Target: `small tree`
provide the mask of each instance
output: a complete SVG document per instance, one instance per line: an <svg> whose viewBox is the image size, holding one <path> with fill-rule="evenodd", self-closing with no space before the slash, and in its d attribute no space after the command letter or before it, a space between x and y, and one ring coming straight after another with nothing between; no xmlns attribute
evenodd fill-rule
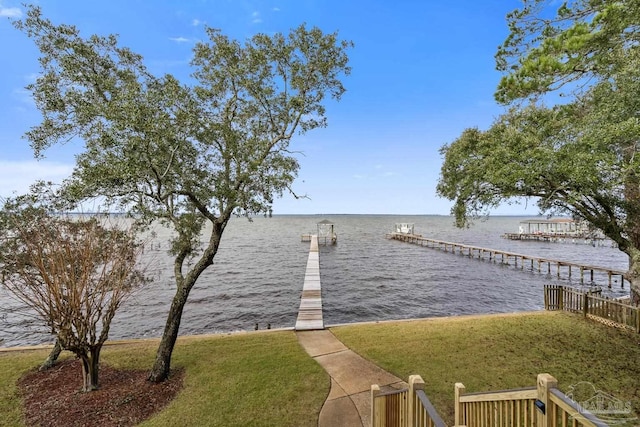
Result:
<svg viewBox="0 0 640 427"><path fill-rule="evenodd" d="M74 26L53 24L42 16L39 8L31 7L24 20L15 22L16 26L34 40L41 53L41 75L29 88L44 120L25 134L37 156L52 145L77 137L85 142L85 150L79 154L73 176L64 186L67 197L77 200L98 196L116 202L143 221L159 221L175 231L171 249L176 288L150 378L157 382L168 378L172 353L178 334L183 311L189 295L200 275L212 264L228 221L234 215L249 215L270 212L274 198L290 190L300 165L289 145L294 135L326 125L324 102L327 95L338 100L345 91L339 77L350 72L346 51L352 44L317 28L307 29L303 24L288 34L257 34L242 44L225 36L215 29L207 29L208 40L196 44L192 64L194 72L190 85L181 84L173 75L154 76L145 68L141 56L119 46L116 36L82 38Z"/></svg>
<svg viewBox="0 0 640 427"><path fill-rule="evenodd" d="M131 231L105 227L95 217L87 219L51 214L41 207L13 200L6 202L0 216L0 268L4 287L18 299L35 311L51 330L62 348L71 351L82 361L83 392L98 389L98 370L100 351L108 336L111 322L117 310L128 295L146 279L136 267L141 248L135 241L135 234Z"/></svg>

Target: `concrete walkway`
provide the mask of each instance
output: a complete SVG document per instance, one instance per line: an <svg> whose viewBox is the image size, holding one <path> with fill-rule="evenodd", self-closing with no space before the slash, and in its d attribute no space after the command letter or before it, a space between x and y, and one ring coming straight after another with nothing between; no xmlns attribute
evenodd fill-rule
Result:
<svg viewBox="0 0 640 427"><path fill-rule="evenodd" d="M369 427L371 422L370 386L377 383L383 391L390 389L399 389L409 387L406 383L358 355L349 349L328 330L316 330L314 331L300 331L296 332L299 342L309 355L320 364L331 377L331 390L321 410L318 423L318 427Z"/></svg>

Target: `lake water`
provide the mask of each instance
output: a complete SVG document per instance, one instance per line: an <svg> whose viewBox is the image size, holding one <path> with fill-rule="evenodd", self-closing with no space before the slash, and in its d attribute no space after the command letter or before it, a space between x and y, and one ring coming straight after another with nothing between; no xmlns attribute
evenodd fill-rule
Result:
<svg viewBox="0 0 640 427"><path fill-rule="evenodd" d="M300 234L316 233L316 223L324 219L332 221L339 238L336 246L320 246L320 270L325 324L469 314L525 311L543 308L543 284L560 283L580 287L579 276L572 282L552 275L441 251L384 238L397 222L415 223L415 233L431 238L621 270L627 269L627 257L615 248L582 244L506 240L500 236L507 232L517 232L522 217L492 217L467 229L456 229L450 216L353 215L297 216L282 215L271 218L233 218L225 231L219 252L212 266L201 276L190 296L183 317L180 331L182 335L250 330L258 323L260 328L291 327L295 324L310 243L301 243ZM144 259L155 280L128 300L113 320L110 339L156 337L161 335L175 289L172 260L167 253L169 232L162 228L156 228L157 235L145 252ZM46 329L17 302L0 293L0 346L30 345L53 341ZM628 295L628 284L622 290L619 281L608 290L606 275L594 279L608 295L617 296Z"/></svg>

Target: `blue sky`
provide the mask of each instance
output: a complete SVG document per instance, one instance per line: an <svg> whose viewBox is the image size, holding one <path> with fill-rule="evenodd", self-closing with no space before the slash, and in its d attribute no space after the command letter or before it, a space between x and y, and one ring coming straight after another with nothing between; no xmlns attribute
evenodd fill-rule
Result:
<svg viewBox="0 0 640 427"><path fill-rule="evenodd" d="M438 151L443 144L451 142L467 127L487 128L504 109L493 101L493 93L501 74L495 70L494 53L508 33L504 15L521 5L518 0L401 0L397 1L293 0L214 0L171 1L159 0L113 0L106 2L79 0L39 0L43 14L54 22L77 25L83 35L118 33L120 43L143 55L146 65L155 73L171 73L180 78L189 77L191 52L196 41L205 39L204 26L218 28L231 37L242 40L258 33L286 32L304 22L328 32L338 31L340 38L351 40L356 44L349 52L352 74L343 80L347 90L340 102L327 102L328 128L314 130L293 140L292 149L303 152L299 177L294 186L296 193L309 195L309 199L296 200L288 195L275 202L274 214L364 213L369 214L448 214L452 203L435 195L442 158ZM77 147L70 145L51 149L44 160L36 161L22 134L41 119L25 88L38 72L38 53L32 41L11 26L10 17L18 18L25 12L20 0L0 0L0 146L0 197L23 191L37 178L59 181L71 172ZM507 206L494 212L500 214L536 213L531 206Z"/></svg>

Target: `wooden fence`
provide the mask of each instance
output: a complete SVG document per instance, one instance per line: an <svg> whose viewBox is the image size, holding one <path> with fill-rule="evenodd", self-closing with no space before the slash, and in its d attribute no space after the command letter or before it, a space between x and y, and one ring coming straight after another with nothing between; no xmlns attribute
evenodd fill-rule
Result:
<svg viewBox="0 0 640 427"><path fill-rule="evenodd" d="M479 393L465 393L465 386L459 382L455 384L455 406L454 427L510 427L523 426L544 427L561 426L584 427L608 427L606 424L584 409L557 389L557 380L548 374L538 374L536 386L522 389ZM371 413L372 427L447 427L425 394L423 379L417 375L411 375L409 379L409 388L382 393L378 385L371 385Z"/></svg>
<svg viewBox="0 0 640 427"><path fill-rule="evenodd" d="M379 386L375 384L371 386L371 413L372 427L447 427L429 400L424 391L424 383L422 379L419 375L413 375L409 377L409 388L387 392L381 392Z"/></svg>
<svg viewBox="0 0 640 427"><path fill-rule="evenodd" d="M599 293L587 292L560 285L545 285L544 290L544 301L546 310L559 310L577 313L602 323L618 328L632 330L640 334L640 308L606 297L601 296Z"/></svg>
<svg viewBox="0 0 640 427"><path fill-rule="evenodd" d="M548 374L539 374L537 378L537 387L485 393L472 393L466 394L464 385L456 382L455 389L455 426L480 427L507 427L524 426L547 427L557 426L590 427L603 427L608 425L581 407L557 389L557 380Z"/></svg>

